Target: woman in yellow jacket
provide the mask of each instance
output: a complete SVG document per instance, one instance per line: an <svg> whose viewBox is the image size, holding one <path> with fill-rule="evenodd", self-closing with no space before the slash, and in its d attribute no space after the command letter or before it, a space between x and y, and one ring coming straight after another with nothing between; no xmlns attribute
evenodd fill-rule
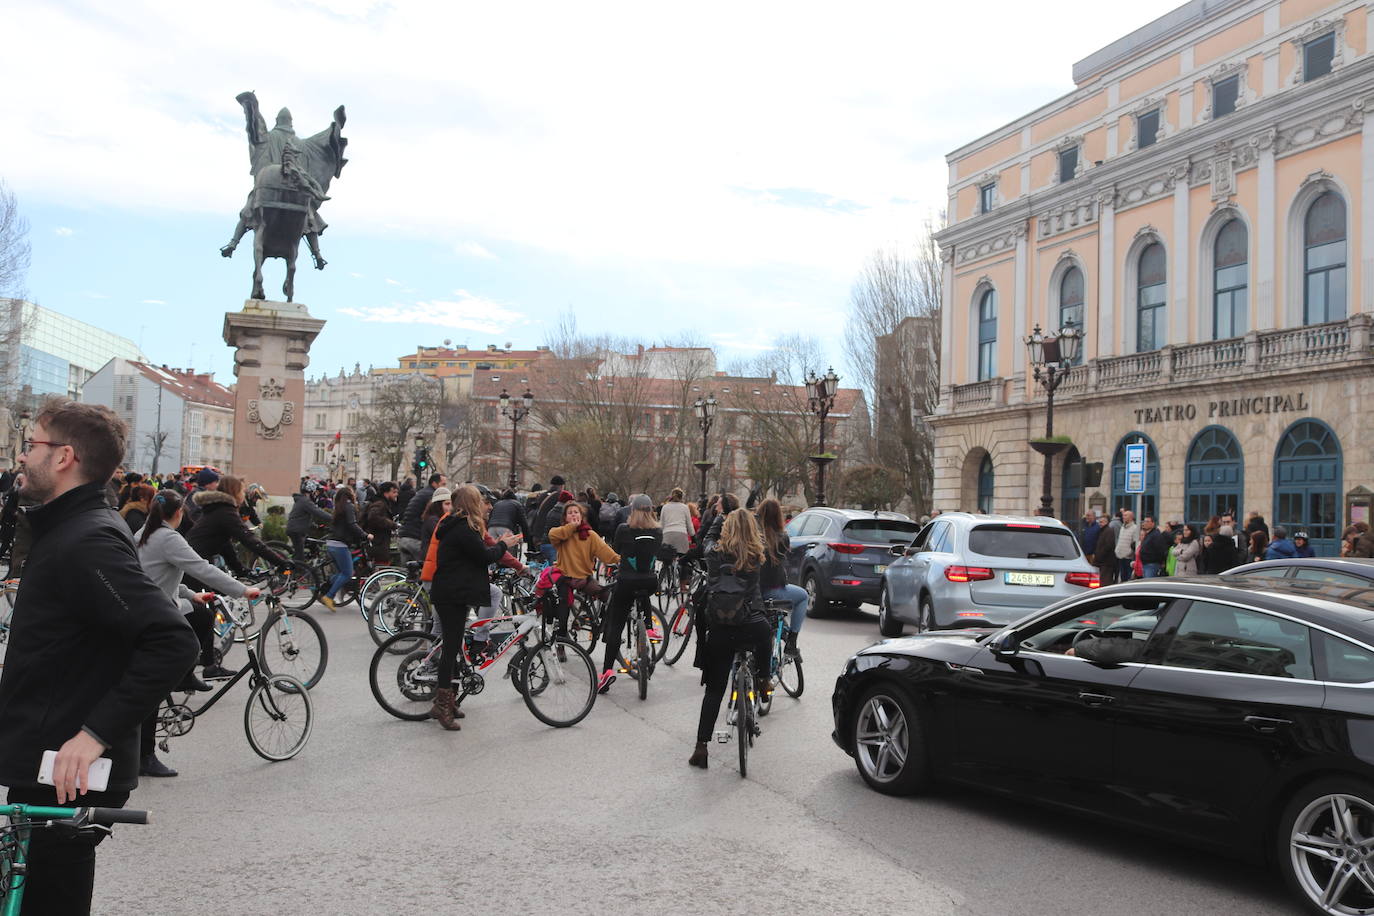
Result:
<svg viewBox="0 0 1374 916"><path fill-rule="evenodd" d="M572 601L571 593L575 589L597 599L606 591L594 578L594 561L599 559L603 564L618 564L621 558L587 522L587 509L579 503L571 502L565 506L562 524L549 530L547 534L548 542L554 546L556 553L555 567L561 575L557 582L558 605L557 616L557 632L565 633L568 612Z"/></svg>

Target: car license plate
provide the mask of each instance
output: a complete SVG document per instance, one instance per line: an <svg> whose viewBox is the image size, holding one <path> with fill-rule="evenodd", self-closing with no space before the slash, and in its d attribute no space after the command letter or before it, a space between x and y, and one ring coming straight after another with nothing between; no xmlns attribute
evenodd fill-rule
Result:
<svg viewBox="0 0 1374 916"><path fill-rule="evenodd" d="M1045 573L1021 572L1008 572L1003 575L1005 583L1011 585L1017 585L1050 587L1054 586L1054 575Z"/></svg>
<svg viewBox="0 0 1374 916"><path fill-rule="evenodd" d="M881 575L889 567L886 565L875 565L873 569L875 574Z"/></svg>

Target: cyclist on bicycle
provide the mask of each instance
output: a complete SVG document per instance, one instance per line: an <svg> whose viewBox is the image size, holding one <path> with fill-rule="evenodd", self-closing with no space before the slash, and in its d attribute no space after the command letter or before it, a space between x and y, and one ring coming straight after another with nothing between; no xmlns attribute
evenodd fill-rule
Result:
<svg viewBox="0 0 1374 916"><path fill-rule="evenodd" d="M681 488L674 488L666 502L661 506L660 515L663 542L672 546L679 556L687 553L691 537L694 532L690 509L684 500L685 494Z"/></svg>
<svg viewBox="0 0 1374 916"><path fill-rule="evenodd" d="M506 534L491 547L484 543L488 505L474 485L462 485L453 492L453 511L437 527L434 537L438 542L432 592L435 611L442 625L444 635L440 657L437 685L431 715L447 730L460 730L456 719L464 716L457 708L452 679L457 656L462 646L469 607L485 605L490 599L489 565L500 560L520 539L518 535Z"/></svg>
<svg viewBox="0 0 1374 916"><path fill-rule="evenodd" d="M615 680L615 665L630 607L635 600L647 600L657 589L656 561L663 542L663 535L653 513L651 500L647 495L639 494L632 498L630 520L618 528L613 537L613 549L621 558L617 577L609 602L604 632L605 653L603 671L599 678L598 691L605 692Z"/></svg>
<svg viewBox="0 0 1374 916"><path fill-rule="evenodd" d="M245 572L234 549L233 542L237 541L278 569L289 566L288 560L270 548L245 525L239 513L239 506L243 502L245 485L243 479L233 476L219 478L219 490L204 489L188 500L200 509L200 515L184 538L201 557L212 561L215 556L220 556L225 565L233 574L244 576ZM183 512L190 511L183 503Z"/></svg>
<svg viewBox="0 0 1374 916"><path fill-rule="evenodd" d="M719 538L707 553L708 589L713 595L698 623L709 627L699 639L695 666L701 668L705 688L698 725L697 741L688 765L707 768L707 748L727 685L735 654L740 649L752 649L760 692L768 692L772 635L763 607L759 579L765 548L751 513L740 508L736 507L722 522ZM725 596L728 576L729 592L740 595L740 605L735 615L739 622L729 625L712 618L717 594Z"/></svg>
<svg viewBox="0 0 1374 916"><path fill-rule="evenodd" d="M593 598L601 596L605 590L594 578L594 561L598 559L604 564L610 565L620 563L620 557L592 528L587 519L587 509L577 502L568 502L565 507L561 525L549 528L547 535L556 552L555 568L561 575L557 580L557 633L565 636L568 611L571 607L572 591L579 591Z"/></svg>
<svg viewBox="0 0 1374 916"><path fill-rule="evenodd" d="M331 611L336 611L334 597L353 576L354 566L350 544L370 542L374 537L358 524L354 493L346 487L339 487L335 493L331 530L325 543L328 554L337 569L327 589L320 597L320 602Z"/></svg>
<svg viewBox="0 0 1374 916"><path fill-rule="evenodd" d="M788 600L792 605L784 649L786 655L802 661L797 645L798 634L806 617L808 598L806 591L801 587L787 582L785 564L790 548L790 539L784 527L782 509L777 499L767 498L758 506L758 517L765 549L765 557L761 577L761 588L764 599Z"/></svg>

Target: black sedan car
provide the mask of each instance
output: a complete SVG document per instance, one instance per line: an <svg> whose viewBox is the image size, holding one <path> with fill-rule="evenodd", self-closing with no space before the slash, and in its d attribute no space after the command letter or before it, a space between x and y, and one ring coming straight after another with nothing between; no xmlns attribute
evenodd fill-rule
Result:
<svg viewBox="0 0 1374 916"><path fill-rule="evenodd" d="M1251 563L1232 568L1221 574L1224 577L1267 577L1304 582L1315 582L1356 587L1374 587L1374 558L1323 558L1313 557L1270 560Z"/></svg>
<svg viewBox="0 0 1374 916"><path fill-rule="evenodd" d="M833 693L834 741L854 758L864 782L881 793L909 794L940 780L1009 794L1105 818L1234 855L1273 862L1315 913L1374 913L1374 597L1367 588L1260 578L1141 579L1068 599L1003 628L928 633L878 643L850 657Z"/></svg>

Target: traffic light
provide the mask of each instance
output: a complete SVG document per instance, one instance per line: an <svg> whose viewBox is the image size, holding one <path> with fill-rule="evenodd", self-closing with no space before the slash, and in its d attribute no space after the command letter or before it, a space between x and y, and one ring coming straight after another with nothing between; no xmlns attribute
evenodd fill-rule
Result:
<svg viewBox="0 0 1374 916"><path fill-rule="evenodd" d="M429 467L429 456L427 447L417 447L414 453L413 463L413 467L417 480L423 478Z"/></svg>

